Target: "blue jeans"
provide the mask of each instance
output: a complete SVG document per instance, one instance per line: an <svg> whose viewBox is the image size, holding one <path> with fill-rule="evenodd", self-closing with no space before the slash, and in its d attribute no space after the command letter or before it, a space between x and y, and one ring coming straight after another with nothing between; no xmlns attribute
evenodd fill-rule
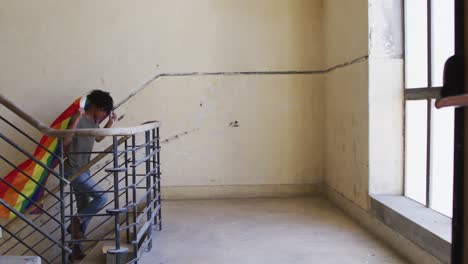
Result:
<svg viewBox="0 0 468 264"><path fill-rule="evenodd" d="M77 205L78 214L97 214L106 204L108 200L107 193L103 193L104 190L99 186L96 183L90 176L90 172L86 171L80 175L71 182L71 187L74 188ZM91 220L92 216L81 216L81 229L84 235ZM71 175L66 173L66 179Z"/></svg>

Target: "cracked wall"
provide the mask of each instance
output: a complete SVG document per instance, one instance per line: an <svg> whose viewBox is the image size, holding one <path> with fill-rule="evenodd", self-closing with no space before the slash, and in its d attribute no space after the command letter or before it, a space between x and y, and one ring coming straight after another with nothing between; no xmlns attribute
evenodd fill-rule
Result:
<svg viewBox="0 0 468 264"><path fill-rule="evenodd" d="M4 2L0 6L0 30L3 36L0 42L0 91L38 119L48 124L74 99L92 89L98 88L110 91L117 102L125 97L141 83L157 72L228 71L298 71L323 69L322 34L322 1L318 0L259 0L141 1L134 3L123 1L82 1L70 3L47 0L41 1ZM268 190L268 186L277 185L288 187L319 183L324 180L324 102L323 75L305 75L237 76L209 76L164 78L153 83L117 111L124 116L118 126L128 126L155 119L162 121L162 138L186 132L190 132L166 145L162 154L164 176L163 185L168 187L227 186L266 186L251 192ZM3 145L0 146L16 163L24 160ZM7 130L8 134L31 150L30 146L14 132ZM37 139L39 134L27 126L21 125ZM1 109L2 115L12 117L5 109ZM97 146L103 148L108 141Z"/></svg>

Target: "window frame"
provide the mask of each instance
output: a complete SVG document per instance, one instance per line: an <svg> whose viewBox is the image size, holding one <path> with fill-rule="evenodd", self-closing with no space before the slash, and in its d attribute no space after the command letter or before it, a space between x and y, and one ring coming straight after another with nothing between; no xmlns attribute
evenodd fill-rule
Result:
<svg viewBox="0 0 468 264"><path fill-rule="evenodd" d="M431 173L432 137L433 111L432 102L438 98L442 87L433 85L433 45L432 40L433 30L432 21L433 23L432 8L432 0L426 0L427 9L426 18L426 23L427 37L426 41L427 49L427 67L426 71L427 75L427 87L407 88L406 83L407 78L406 73L406 58L407 60L406 51L407 44L406 33L407 24L406 13L406 0L403 0L403 40L404 44L403 53L404 65L403 63L404 71L404 108L404 144L404 168L403 195L411 199L410 197L406 196L406 184L407 180L406 169L406 149L407 145L406 130L406 102L413 100L426 100L427 111L426 142L426 169L425 174L426 178L425 195L425 206L431 209L431 181L432 177ZM454 38L455 36L455 27L454 29Z"/></svg>

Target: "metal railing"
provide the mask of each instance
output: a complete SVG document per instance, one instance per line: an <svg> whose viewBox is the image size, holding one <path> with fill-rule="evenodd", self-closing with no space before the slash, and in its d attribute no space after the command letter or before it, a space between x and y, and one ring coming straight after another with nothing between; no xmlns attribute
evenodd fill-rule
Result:
<svg viewBox="0 0 468 264"><path fill-rule="evenodd" d="M58 151L52 152L3 116L0 117L4 131L0 131L1 142L18 152L51 176L47 181L40 182L21 169L2 151L0 158L4 164L19 172L24 179L41 189L45 195L35 201L25 195L15 186L0 177L0 181L7 185L11 194L21 196L29 203L29 207L21 212L4 200L0 199L0 203L17 217L0 225L7 235L0 243L0 255L37 255L46 263L68 263L72 244L79 243L87 250L95 247L97 243L111 240L114 247L106 252L114 256L116 263L137 263L144 251L152 248L153 228L161 230L162 226L161 203L161 186L159 122L149 122L139 126L127 128L57 130L46 126L29 115L1 94L0 103L16 115L43 133L57 140ZM76 239L66 232L72 217L84 216L77 213L75 196L77 192L70 184L79 175L88 170L92 171L90 178L98 185L107 185L99 195L109 196L108 202L98 214L86 216L93 216L93 222L88 229L87 238ZM61 138L68 136L80 137L112 136L112 144L104 150L92 152L94 156L90 162L67 179L64 175L64 164L66 157ZM28 144L32 143L40 149L49 153L55 166L49 166L6 135L7 129L15 135L22 135Z"/></svg>

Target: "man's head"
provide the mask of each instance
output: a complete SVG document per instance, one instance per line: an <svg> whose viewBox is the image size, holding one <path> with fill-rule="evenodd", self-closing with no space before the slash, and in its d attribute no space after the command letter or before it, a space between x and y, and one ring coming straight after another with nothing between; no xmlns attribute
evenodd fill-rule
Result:
<svg viewBox="0 0 468 264"><path fill-rule="evenodd" d="M113 100L109 93L101 90L93 90L88 94L87 98L88 104L86 108L86 111L92 114L95 120L100 122L101 121L113 110Z"/></svg>

